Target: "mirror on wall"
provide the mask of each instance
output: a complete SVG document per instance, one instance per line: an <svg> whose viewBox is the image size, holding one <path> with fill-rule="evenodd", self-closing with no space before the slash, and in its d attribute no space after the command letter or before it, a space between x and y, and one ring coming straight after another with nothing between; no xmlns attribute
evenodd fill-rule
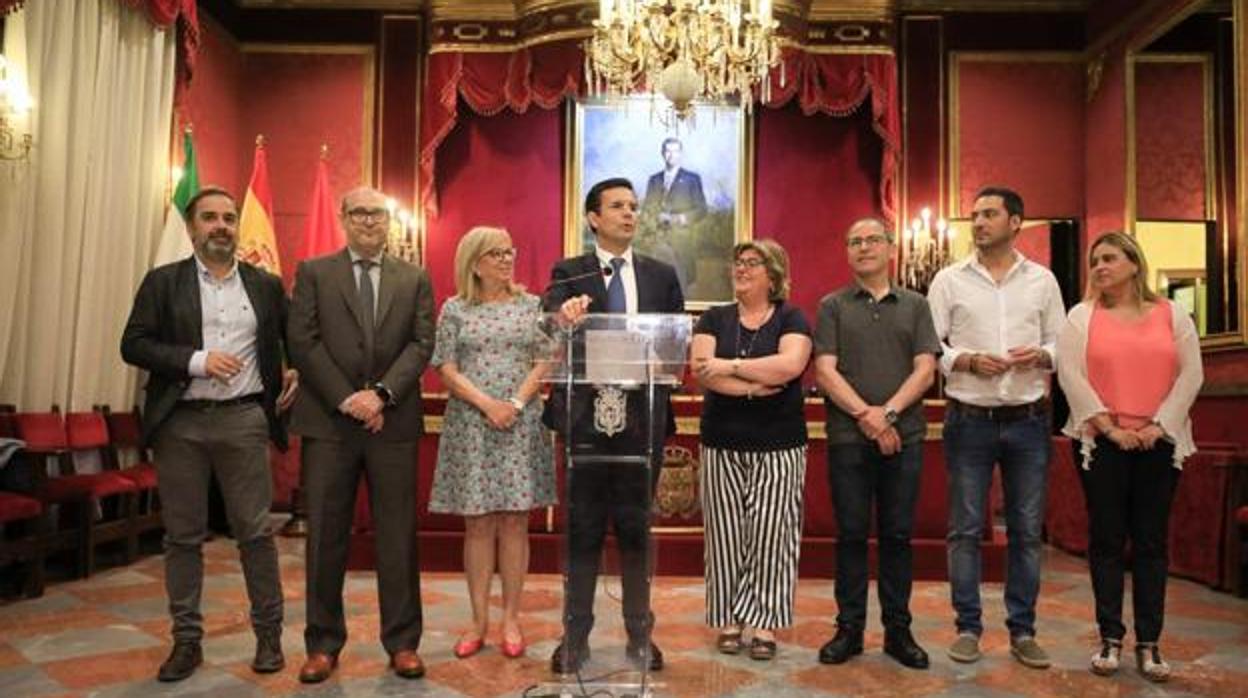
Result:
<svg viewBox="0 0 1248 698"><path fill-rule="evenodd" d="M1191 313L1207 345L1242 343L1244 335L1240 304L1242 272L1238 267L1242 243L1237 233L1236 179L1235 26L1231 2L1200 0L1183 7L1163 31L1130 55L1128 76L1129 203L1134 229L1151 267L1148 284L1154 291L1179 303Z"/></svg>

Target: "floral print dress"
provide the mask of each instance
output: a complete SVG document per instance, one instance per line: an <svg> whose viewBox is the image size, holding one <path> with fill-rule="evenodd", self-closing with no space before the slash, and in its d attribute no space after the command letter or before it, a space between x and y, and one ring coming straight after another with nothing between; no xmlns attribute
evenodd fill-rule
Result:
<svg viewBox="0 0 1248 698"><path fill-rule="evenodd" d="M452 396L447 403L429 507L430 512L472 515L525 510L553 505L556 501L552 440L541 422L542 400L532 398L512 426L504 431L491 427L484 414L468 403ZM472 304L454 296L444 303L439 320L432 365L455 362L460 373L486 394L505 400L515 394L539 353L543 337L537 328L542 315L539 298L525 292L503 301Z"/></svg>

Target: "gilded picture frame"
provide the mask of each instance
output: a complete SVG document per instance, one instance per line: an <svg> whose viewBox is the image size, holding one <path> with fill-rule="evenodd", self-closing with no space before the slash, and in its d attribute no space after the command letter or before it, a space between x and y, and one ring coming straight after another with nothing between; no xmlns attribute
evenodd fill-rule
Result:
<svg viewBox="0 0 1248 698"><path fill-rule="evenodd" d="M642 95L616 100L586 99L569 103L564 229L564 252L568 257L581 254L593 246L593 236L584 216L585 197L593 183L612 177L626 177L632 184L640 206L634 249L676 267L686 301L686 310L697 311L732 301L731 252L735 244L750 239L753 226L753 119L735 104L698 104L691 119L680 121L665 117L666 100Z"/></svg>

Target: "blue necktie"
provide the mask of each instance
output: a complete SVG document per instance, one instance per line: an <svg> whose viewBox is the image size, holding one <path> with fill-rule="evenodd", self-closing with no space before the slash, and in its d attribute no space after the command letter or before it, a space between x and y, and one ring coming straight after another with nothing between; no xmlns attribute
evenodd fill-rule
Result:
<svg viewBox="0 0 1248 698"><path fill-rule="evenodd" d="M609 261L613 271L607 289L606 313L627 313L627 307L626 296L620 271L626 260L621 257L614 257Z"/></svg>

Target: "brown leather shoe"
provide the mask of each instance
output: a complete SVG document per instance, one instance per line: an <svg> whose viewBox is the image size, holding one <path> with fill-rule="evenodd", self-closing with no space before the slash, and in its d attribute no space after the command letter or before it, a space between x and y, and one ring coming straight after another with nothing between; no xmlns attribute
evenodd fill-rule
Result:
<svg viewBox="0 0 1248 698"><path fill-rule="evenodd" d="M409 679L414 679L423 677L425 673L425 667L421 659L415 650L402 650L393 654L391 658L391 665L396 675L402 678Z"/></svg>
<svg viewBox="0 0 1248 698"><path fill-rule="evenodd" d="M299 672L299 681L303 683L316 683L323 682L331 676L337 664L337 657L326 653L310 653Z"/></svg>

